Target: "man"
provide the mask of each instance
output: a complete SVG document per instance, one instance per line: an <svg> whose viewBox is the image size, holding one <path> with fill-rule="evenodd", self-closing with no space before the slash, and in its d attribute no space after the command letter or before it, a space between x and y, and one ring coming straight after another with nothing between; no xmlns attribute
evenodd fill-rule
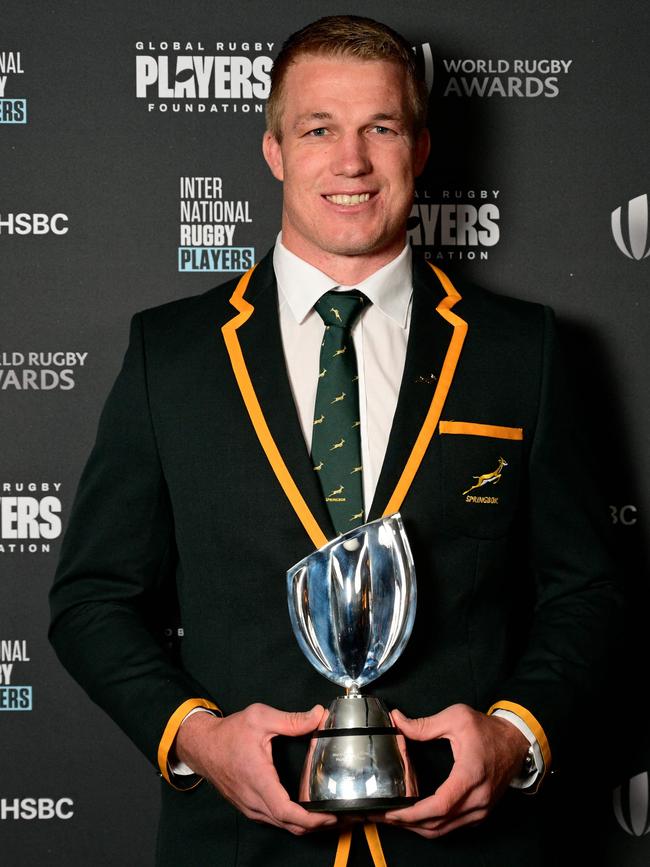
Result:
<svg viewBox="0 0 650 867"><path fill-rule="evenodd" d="M560 763L576 718L585 733L619 605L600 537L603 522L571 426L551 314L543 308L458 285L411 254L404 233L417 177L429 156L425 95L408 44L391 30L367 19L343 16L320 20L289 38L275 64L263 151L273 175L283 183L282 233L272 253L238 282L134 316L125 364L104 409L95 446L81 481L52 595L52 641L65 665L165 776L158 853L158 864L331 864L338 838L337 866L346 862L350 836L335 815L310 813L294 801L307 736L336 690L312 670L293 639L286 606L285 570L346 527L400 510L414 553L419 591L417 622L406 652L373 689L394 708L394 720L408 738L420 779L421 800L411 807L378 815L352 847L354 863L422 865L560 863L544 853L545 792L529 799L508 786L537 788L552 759ZM172 660L156 640L148 611L173 585L185 630L180 662ZM322 400L328 362L347 352L355 359L334 399ZM323 441L319 428L338 399L360 417ZM344 484L327 475L330 453L345 445L357 450ZM341 309L357 305L337 335Z"/></svg>

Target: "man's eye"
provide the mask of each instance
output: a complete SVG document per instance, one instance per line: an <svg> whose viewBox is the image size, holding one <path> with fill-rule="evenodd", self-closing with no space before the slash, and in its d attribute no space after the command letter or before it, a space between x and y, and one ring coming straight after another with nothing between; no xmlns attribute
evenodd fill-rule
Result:
<svg viewBox="0 0 650 867"><path fill-rule="evenodd" d="M391 129L380 125L377 125L372 128L372 130L381 135L393 134L395 132Z"/></svg>
<svg viewBox="0 0 650 867"><path fill-rule="evenodd" d="M308 135L315 137L323 137L327 132L326 128L321 127L309 131Z"/></svg>

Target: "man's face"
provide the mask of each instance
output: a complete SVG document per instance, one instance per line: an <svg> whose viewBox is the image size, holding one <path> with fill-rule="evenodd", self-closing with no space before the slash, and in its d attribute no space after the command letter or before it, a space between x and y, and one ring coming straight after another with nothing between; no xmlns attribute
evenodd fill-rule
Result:
<svg viewBox="0 0 650 867"><path fill-rule="evenodd" d="M429 141L426 131L414 140L408 105L405 75L398 65L391 62L305 56L289 67L285 80L281 144L267 131L264 140L264 154L275 177L283 182L283 241L290 250L316 265L333 256L365 256L389 259L404 247L406 221L413 202L414 178L422 171L428 155Z"/></svg>

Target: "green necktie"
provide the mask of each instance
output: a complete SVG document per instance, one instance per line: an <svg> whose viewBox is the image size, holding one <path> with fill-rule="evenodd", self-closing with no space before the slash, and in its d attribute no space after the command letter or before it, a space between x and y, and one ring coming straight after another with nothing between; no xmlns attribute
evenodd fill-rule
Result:
<svg viewBox="0 0 650 867"><path fill-rule="evenodd" d="M318 474L324 497L336 531L341 534L363 523L364 519L357 361L351 334L351 327L369 300L359 292L331 292L324 294L314 306L326 325L321 349L319 378L316 397L311 451L314 468Z"/></svg>

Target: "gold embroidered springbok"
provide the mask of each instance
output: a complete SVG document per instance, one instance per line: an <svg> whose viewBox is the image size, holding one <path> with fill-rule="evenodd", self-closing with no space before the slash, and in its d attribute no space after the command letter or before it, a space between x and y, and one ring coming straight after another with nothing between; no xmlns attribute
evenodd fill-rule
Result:
<svg viewBox="0 0 650 867"><path fill-rule="evenodd" d="M472 477L478 481L474 485L467 490L463 492L463 496L478 488L490 483L491 484L496 484L500 480L502 469L508 465L507 461L502 457L498 457L498 468L492 472L477 476Z"/></svg>

